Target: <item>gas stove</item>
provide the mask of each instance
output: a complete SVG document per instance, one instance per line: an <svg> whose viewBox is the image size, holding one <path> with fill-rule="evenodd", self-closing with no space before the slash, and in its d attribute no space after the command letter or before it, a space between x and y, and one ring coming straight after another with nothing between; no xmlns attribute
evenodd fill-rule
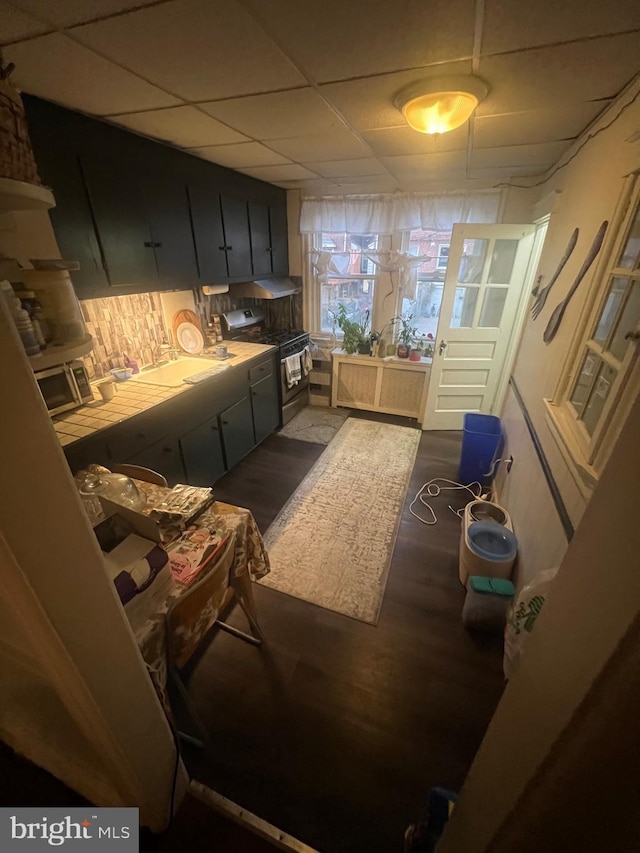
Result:
<svg viewBox="0 0 640 853"><path fill-rule="evenodd" d="M309 334L301 330L277 329L264 328L264 313L259 309L240 309L223 314L226 327L223 332L224 339L266 344L280 347L281 357L285 357L301 350L309 344Z"/></svg>

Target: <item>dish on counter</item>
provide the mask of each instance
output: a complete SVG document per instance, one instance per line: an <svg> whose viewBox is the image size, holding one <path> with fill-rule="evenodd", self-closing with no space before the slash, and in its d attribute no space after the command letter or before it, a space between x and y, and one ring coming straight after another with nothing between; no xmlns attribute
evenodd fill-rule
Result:
<svg viewBox="0 0 640 853"><path fill-rule="evenodd" d="M190 354L199 354L204 348L205 342L202 334L198 328L193 324L189 322L183 322L177 327L176 334L176 338L181 348L186 352Z"/></svg>
<svg viewBox="0 0 640 853"><path fill-rule="evenodd" d="M127 381L132 375L134 371L130 368L114 368L109 371L112 376L119 381Z"/></svg>

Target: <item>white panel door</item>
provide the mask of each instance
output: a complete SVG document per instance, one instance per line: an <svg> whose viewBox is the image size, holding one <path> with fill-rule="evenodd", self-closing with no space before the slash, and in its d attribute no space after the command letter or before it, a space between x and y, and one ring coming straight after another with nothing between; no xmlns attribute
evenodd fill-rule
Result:
<svg viewBox="0 0 640 853"><path fill-rule="evenodd" d="M423 429L462 429L464 413L469 412L492 414L512 335L519 332L516 321L526 279L535 228L531 225L460 225L453 228L429 387Z"/></svg>

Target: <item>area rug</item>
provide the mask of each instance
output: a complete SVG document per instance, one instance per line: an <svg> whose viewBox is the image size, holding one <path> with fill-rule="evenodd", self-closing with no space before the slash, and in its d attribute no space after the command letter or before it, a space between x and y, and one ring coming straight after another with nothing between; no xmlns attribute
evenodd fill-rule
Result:
<svg viewBox="0 0 640 853"><path fill-rule="evenodd" d="M265 541L271 564L271 573L260 581L264 585L289 595L371 624L377 624L401 513L421 434L419 430L365 420L349 418L266 532Z"/></svg>
<svg viewBox="0 0 640 853"><path fill-rule="evenodd" d="M349 416L349 411L340 412L316 406L308 406L303 409L287 424L277 434L282 437L318 444L328 445Z"/></svg>

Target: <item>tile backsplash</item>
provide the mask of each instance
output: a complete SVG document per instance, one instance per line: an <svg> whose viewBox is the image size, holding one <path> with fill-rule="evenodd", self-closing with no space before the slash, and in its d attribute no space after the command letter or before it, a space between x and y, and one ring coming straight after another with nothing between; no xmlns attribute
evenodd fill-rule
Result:
<svg viewBox="0 0 640 853"><path fill-rule="evenodd" d="M110 369L124 366L125 355L142 366L153 361L155 347L168 340L167 331L163 317L160 295L156 292L85 300L79 301L88 331L95 339L94 350L82 359L92 380L107 375Z"/></svg>

